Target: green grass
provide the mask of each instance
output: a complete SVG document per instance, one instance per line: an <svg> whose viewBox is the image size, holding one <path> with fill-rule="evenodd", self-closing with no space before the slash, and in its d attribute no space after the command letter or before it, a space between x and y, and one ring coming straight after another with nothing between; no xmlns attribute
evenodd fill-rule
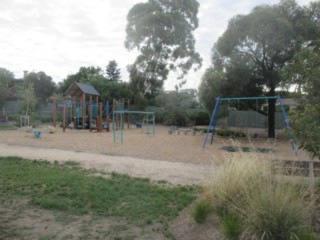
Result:
<svg viewBox="0 0 320 240"><path fill-rule="evenodd" d="M191 186L170 186L157 183L152 183L149 179L139 178L134 178L124 175L113 173L107 179L100 177L92 176L93 171L84 170L79 168L75 162L66 162L65 165L61 165L56 162L53 164L43 161L33 161L12 157L0 158L0 201L4 201L4 199L27 199L30 206L42 208L51 210L68 212L72 214L93 214L105 217L119 217L137 225L146 225L156 223L160 223L163 227L164 234L168 234L165 226L167 226L169 221L173 220L183 208L187 207L195 198L199 189Z"/></svg>
<svg viewBox="0 0 320 240"><path fill-rule="evenodd" d="M0 124L0 130L15 130L18 128L14 126L9 124Z"/></svg>
<svg viewBox="0 0 320 240"><path fill-rule="evenodd" d="M206 219L212 209L212 205L210 201L207 199L201 199L196 202L192 212L191 214L195 221L199 223L203 223Z"/></svg>

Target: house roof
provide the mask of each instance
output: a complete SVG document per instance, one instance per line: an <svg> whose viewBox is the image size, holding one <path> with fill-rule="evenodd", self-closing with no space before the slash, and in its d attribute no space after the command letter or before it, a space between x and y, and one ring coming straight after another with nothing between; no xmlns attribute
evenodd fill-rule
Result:
<svg viewBox="0 0 320 240"><path fill-rule="evenodd" d="M64 94L66 95L75 96L81 96L83 93L89 95L96 96L100 96L100 95L96 89L93 86L86 84L75 82L68 87L68 88Z"/></svg>

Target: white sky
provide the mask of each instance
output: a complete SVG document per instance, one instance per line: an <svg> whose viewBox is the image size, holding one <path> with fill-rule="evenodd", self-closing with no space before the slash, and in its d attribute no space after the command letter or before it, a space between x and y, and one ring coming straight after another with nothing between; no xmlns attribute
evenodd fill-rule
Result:
<svg viewBox="0 0 320 240"><path fill-rule="evenodd" d="M129 52L124 46L125 37L126 17L128 12L134 4L145 0L28 0L0 0L1 7L0 14L0 66L13 72L16 77L22 77L24 70L37 72L42 71L51 76L55 82L62 81L69 74L74 74L83 66L99 66L104 70L109 60L115 60L121 69L122 80L129 81L126 66L134 62L137 52ZM275 0L243 0L239 1L229 0L199 0L200 4L199 15L199 27L194 33L196 40L196 49L201 55L203 59L203 67L194 74L191 70L187 77L187 84L182 88L197 88L200 83L200 79L205 70L210 64L211 48L221 34L226 30L229 19L236 15L249 13L255 6L263 4L273 4L279 2ZM172 73L165 84L165 90L172 90L177 82ZM306 5L310 0L296 0L301 5Z"/></svg>

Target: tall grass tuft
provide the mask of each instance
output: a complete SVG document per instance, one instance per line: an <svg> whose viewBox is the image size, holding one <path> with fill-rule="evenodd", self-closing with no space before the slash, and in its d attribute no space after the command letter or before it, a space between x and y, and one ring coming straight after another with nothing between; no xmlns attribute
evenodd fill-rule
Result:
<svg viewBox="0 0 320 240"><path fill-rule="evenodd" d="M253 153L247 154L239 152L230 159L215 177L210 185L205 188L205 194L210 197L212 203L213 211L220 216L223 232L228 239L261 239L265 240L278 239L315 239L310 227L311 222L310 218L312 210L314 207L308 197L308 185L302 177L279 174L279 170L275 171L278 167L274 166L274 162L268 161L263 159L259 153Z"/></svg>
<svg viewBox="0 0 320 240"><path fill-rule="evenodd" d="M196 222L201 223L203 223L206 219L207 217L210 213L212 209L212 202L207 199L199 199L195 204L192 211L192 216Z"/></svg>

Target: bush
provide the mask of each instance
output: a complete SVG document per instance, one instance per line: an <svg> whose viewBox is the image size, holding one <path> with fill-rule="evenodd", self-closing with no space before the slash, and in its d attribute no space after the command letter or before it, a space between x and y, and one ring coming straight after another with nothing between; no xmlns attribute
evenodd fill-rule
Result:
<svg viewBox="0 0 320 240"><path fill-rule="evenodd" d="M236 213L231 211L222 216L221 221L222 231L225 236L229 239L238 239L241 233L241 228L242 224L241 217Z"/></svg>
<svg viewBox="0 0 320 240"><path fill-rule="evenodd" d="M32 113L30 119L31 122L34 123L47 123L52 122L53 118L51 114L44 114L36 113Z"/></svg>
<svg viewBox="0 0 320 240"><path fill-rule="evenodd" d="M190 113L189 112L188 117L190 120L194 120L196 123L196 125L209 125L210 121L210 116L208 112L204 111L198 111L196 112Z"/></svg>
<svg viewBox="0 0 320 240"><path fill-rule="evenodd" d="M210 200L206 199L201 199L196 202L192 212L192 216L195 221L199 223L201 223L205 221L210 212L212 208L212 204L211 204Z"/></svg>
<svg viewBox="0 0 320 240"><path fill-rule="evenodd" d="M183 124L188 120L187 115L186 113L181 111L182 112L165 112L162 117L163 123L164 124L169 126L170 125L183 126Z"/></svg>
<svg viewBox="0 0 320 240"><path fill-rule="evenodd" d="M235 137L246 137L246 134L241 131L237 131L229 129L217 129L216 132L217 135L220 136Z"/></svg>
<svg viewBox="0 0 320 240"><path fill-rule="evenodd" d="M246 155L241 152L237 154L237 159L230 159L228 162L215 177L214 181L210 187L211 198L213 210L220 217L224 234L230 239L263 239L267 240L276 239L300 239L299 236L303 239L314 239L310 226L310 221L311 213L314 208L312 201L308 201L308 186L301 178L295 177L294 180L278 176L273 171L274 168L271 162L262 160L259 154L250 155Z"/></svg>
<svg viewBox="0 0 320 240"><path fill-rule="evenodd" d="M10 114L12 115L8 115L8 121L14 121L18 123L19 122L20 124L20 115L18 114Z"/></svg>
<svg viewBox="0 0 320 240"><path fill-rule="evenodd" d="M244 132L240 131L233 130L229 129L216 129L215 132L215 134L219 136L234 137L246 137L246 134ZM207 128L196 127L195 126L194 131L204 131L202 132L207 133ZM212 129L211 128L209 132L212 133Z"/></svg>
<svg viewBox="0 0 320 240"><path fill-rule="evenodd" d="M0 124L0 130L15 130L18 129L14 126L9 124Z"/></svg>

